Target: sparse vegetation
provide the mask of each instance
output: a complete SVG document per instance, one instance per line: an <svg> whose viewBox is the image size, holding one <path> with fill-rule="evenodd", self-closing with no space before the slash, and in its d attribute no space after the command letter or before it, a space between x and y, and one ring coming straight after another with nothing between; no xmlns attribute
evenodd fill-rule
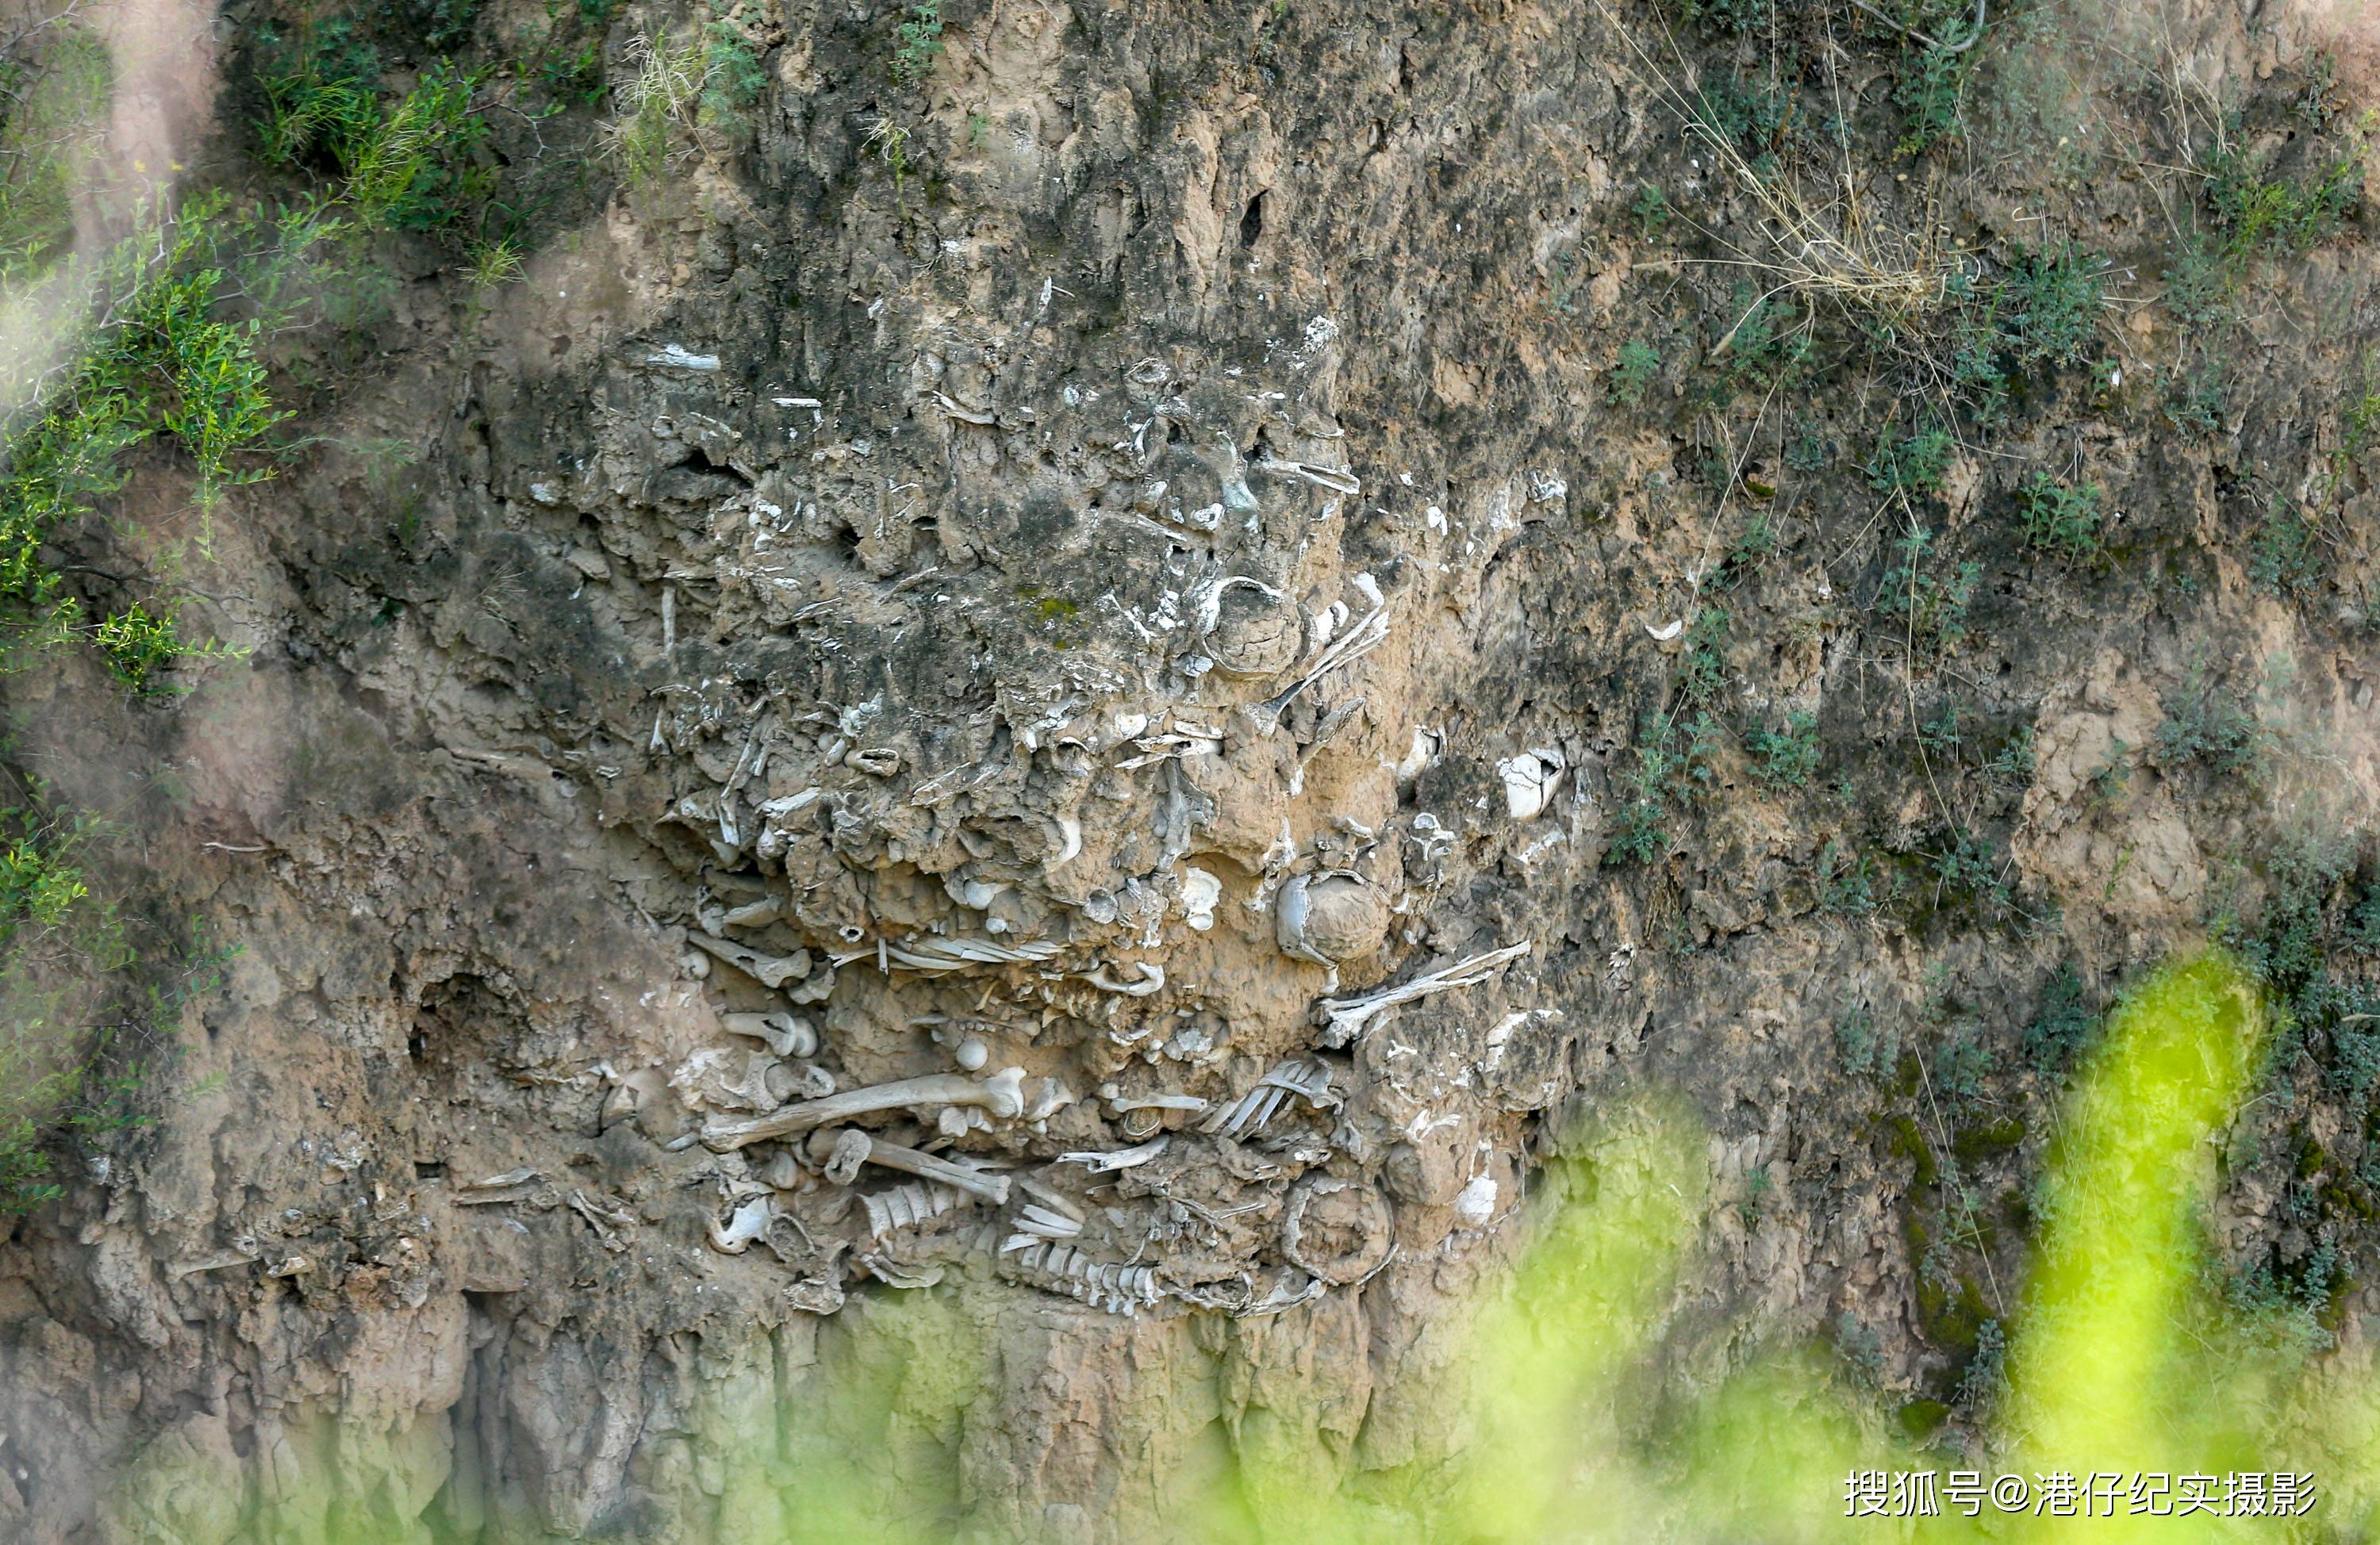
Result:
<svg viewBox="0 0 2380 1545"><path fill-rule="evenodd" d="M2061 966L2048 980L2041 991L2034 1017L2023 1033L2023 1048L2028 1062L2035 1072L2048 1078L2069 1067L2097 1021L2085 1001L2084 984L2079 973L2070 964Z"/></svg>
<svg viewBox="0 0 2380 1545"><path fill-rule="evenodd" d="M2037 470L2018 491L2017 503L2027 545L2070 562L2085 562L2099 558L2103 552L2102 527L2106 519L2106 491L2096 483L2077 486Z"/></svg>
<svg viewBox="0 0 2380 1545"><path fill-rule="evenodd" d="M2250 573L2259 587L2277 596L2306 596L2317 590L2328 572L2321 529L2314 519L2303 508L2276 496L2258 528L2251 548Z"/></svg>
<svg viewBox="0 0 2380 1545"><path fill-rule="evenodd" d="M895 83L909 84L923 78L930 70L943 50L940 0L914 0L905 8L896 31L896 42L891 64L891 73Z"/></svg>
<svg viewBox="0 0 2380 1545"><path fill-rule="evenodd" d="M1798 789L1805 786L1818 768L1821 754L1815 714L1804 711L1789 714L1779 729L1755 728L1748 738L1748 744L1757 760L1757 777L1771 790Z"/></svg>
<svg viewBox="0 0 2380 1545"><path fill-rule="evenodd" d="M1641 404L1662 366L1662 357L1658 350L1641 339L1632 339L1622 344L1609 377L1609 390L1614 400L1625 405L1633 406Z"/></svg>
<svg viewBox="0 0 2380 1545"><path fill-rule="evenodd" d="M2166 717L2156 729L2149 759L2164 769L2199 765L2222 777L2253 777L2261 768L2264 737L2252 708L2208 677L2202 666L2193 666L2181 691L2163 702Z"/></svg>
<svg viewBox="0 0 2380 1545"><path fill-rule="evenodd" d="M2106 261L2069 242L2028 255L2006 278L2006 303L2001 312L2007 347L2020 368L2037 365L2070 366L2085 362L2094 355L2106 286Z"/></svg>
<svg viewBox="0 0 2380 1545"><path fill-rule="evenodd" d="M2225 234L2228 253L2233 260L2301 253L2335 236L2362 199L2363 180L2362 131L2319 161L2301 178L2286 178L2257 163L2245 148L2237 118L2208 167L2206 196L2216 227Z"/></svg>

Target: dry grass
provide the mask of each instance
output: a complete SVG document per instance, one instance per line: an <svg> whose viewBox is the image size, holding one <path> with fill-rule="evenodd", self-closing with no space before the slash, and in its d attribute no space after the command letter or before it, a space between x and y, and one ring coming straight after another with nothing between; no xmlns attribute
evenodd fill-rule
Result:
<svg viewBox="0 0 2380 1545"><path fill-rule="evenodd" d="M1844 307L1903 320L1938 310L1950 296L1965 254L1949 244L1934 199L1910 230L1888 230L1869 202L1847 147L1828 185L1813 187L1807 177L1785 168L1767 175L1743 155L1732 138L1710 121L1702 95L1681 84L1693 73L1674 36L1664 27L1659 44L1670 62L1667 66L1604 4L1599 7L1639 66L1641 83L1652 90L1709 152L1718 171L1757 209L1767 245L1752 250L1716 232L1703 232L1733 256L1719 262L1755 271L1767 280L1769 294L1833 301Z"/></svg>

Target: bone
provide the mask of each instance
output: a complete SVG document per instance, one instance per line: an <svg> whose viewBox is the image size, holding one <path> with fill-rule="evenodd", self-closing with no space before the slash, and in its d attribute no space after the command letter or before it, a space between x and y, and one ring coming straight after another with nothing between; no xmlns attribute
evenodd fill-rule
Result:
<svg viewBox="0 0 2380 1545"><path fill-rule="evenodd" d="M1062 1292L1112 1313L1133 1317L1140 1308L1155 1304L1162 1296L1153 1266L1099 1261L1069 1244L1038 1239L1012 1252L1003 1250L1001 1260L1002 1273L1020 1278L1050 1289Z"/></svg>
<svg viewBox="0 0 2380 1545"><path fill-rule="evenodd" d="M1267 730L1277 727L1281 715L1296 697L1328 675L1372 650L1387 638L1389 628L1389 606L1381 601L1353 628L1336 636L1321 651L1315 662L1291 687L1248 711Z"/></svg>
<svg viewBox="0 0 2380 1545"><path fill-rule="evenodd" d="M1145 1096L1131 1096L1107 1092L1103 1090L1102 1096L1118 1115L1142 1109L1177 1110L1195 1114L1206 1110L1209 1103L1202 1097L1181 1094L1163 1094Z"/></svg>
<svg viewBox="0 0 2380 1545"><path fill-rule="evenodd" d="M1359 479L1350 471L1291 460L1267 460L1255 463L1252 469L1276 477L1302 479L1343 496L1354 497L1360 495L1361 486Z"/></svg>
<svg viewBox="0 0 2380 1545"><path fill-rule="evenodd" d="M1505 789L1509 813L1515 820L1529 820L1539 814L1547 807L1567 765L1560 752L1548 748L1533 748L1515 756L1499 761L1495 766Z"/></svg>
<svg viewBox="0 0 2380 1545"><path fill-rule="evenodd" d="M454 1201L458 1205L491 1205L522 1199L540 1177L540 1171L523 1166L455 1188Z"/></svg>
<svg viewBox="0 0 2380 1545"><path fill-rule="evenodd" d="M782 913L782 899L772 895L753 902L729 910L723 915L722 921L727 926L758 929L776 921Z"/></svg>
<svg viewBox="0 0 2380 1545"><path fill-rule="evenodd" d="M1082 975L1081 979L1104 991L1133 996L1148 996L1161 990L1165 984L1166 974L1162 966L1148 962L1135 962L1123 969L1137 974L1138 980L1126 980L1111 975L1104 966Z"/></svg>
<svg viewBox="0 0 2380 1545"><path fill-rule="evenodd" d="M1332 1091L1330 1068L1318 1059L1292 1058L1277 1066L1239 1099L1219 1108L1201 1124L1201 1130L1234 1139L1260 1131L1290 1099L1301 1097L1317 1110L1339 1102Z"/></svg>
<svg viewBox="0 0 2380 1545"><path fill-rule="evenodd" d="M709 1227L710 1243L713 1249L727 1254L744 1254L753 1240L763 1236L769 1226L771 1206L770 1199L764 1195L749 1199L735 1209L723 1225L714 1217Z"/></svg>
<svg viewBox="0 0 2380 1545"><path fill-rule="evenodd" d="M1318 1002L1326 1021L1321 1042L1329 1047L1342 1047L1364 1033L1376 1020L1391 1008L1442 991L1476 984L1487 980L1495 970L1529 953L1532 945L1526 941L1472 957L1401 984L1349 998L1325 997Z"/></svg>
<svg viewBox="0 0 2380 1545"><path fill-rule="evenodd" d="M921 939L905 946L881 941L868 948L838 952L831 958L837 966L859 960L880 959L881 963L925 974L937 974L965 970L981 965L1037 962L1057 955L1062 947L1051 941L1030 941L1011 945L987 939L958 937Z"/></svg>
<svg viewBox="0 0 2380 1545"><path fill-rule="evenodd" d="M933 1182L913 1181L883 1192L862 1195L861 1201L868 1218L871 1240L880 1240L892 1234L917 1228L972 1201L967 1194Z"/></svg>
<svg viewBox="0 0 2380 1545"><path fill-rule="evenodd" d="M1002 1243L1001 1253L1029 1245L1038 1240L1070 1239L1081 1236L1084 1226L1082 1222L1035 1203L1028 1203L1020 1210L1014 1231Z"/></svg>
<svg viewBox="0 0 2380 1545"><path fill-rule="evenodd" d="M648 365L698 373L717 373L722 366L719 356L708 354L697 354L675 343L665 343L660 352L648 356L646 361Z"/></svg>
<svg viewBox="0 0 2380 1545"><path fill-rule="evenodd" d="M781 988L789 981L808 975L812 964L808 950L800 950L789 957L771 957L740 944L702 933L688 933L687 943L734 967L772 989Z"/></svg>
<svg viewBox="0 0 2380 1545"><path fill-rule="evenodd" d="M1138 1166L1160 1155L1170 1144L1170 1135L1161 1135L1150 1141L1129 1148L1102 1152L1071 1152L1059 1154L1056 1162L1083 1165L1092 1174L1110 1173Z"/></svg>
<svg viewBox="0 0 2380 1545"><path fill-rule="evenodd" d="M601 1196L591 1196L583 1189L575 1189L567 1199L568 1205L581 1216L594 1231L605 1249L616 1253L625 1251L629 1247L624 1234L633 1226L635 1220L625 1208Z"/></svg>
<svg viewBox="0 0 2380 1545"><path fill-rule="evenodd" d="M981 1108L1002 1118L1014 1118L1023 1113L1022 1069L1012 1068L980 1082L958 1074L930 1075L847 1091L820 1099L802 1102L749 1121L706 1124L700 1140L715 1152L729 1152L759 1141L811 1130L876 1112L926 1105L952 1105Z"/></svg>
<svg viewBox="0 0 2380 1545"><path fill-rule="evenodd" d="M989 1175L953 1161L879 1141L853 1128L835 1132L817 1131L808 1141L813 1156L826 1155L830 1179L856 1155L857 1160L846 1167L856 1172L857 1163L870 1163L906 1173L974 1195L995 1206L1005 1206L1010 1195L1010 1183L1006 1177Z"/></svg>
<svg viewBox="0 0 2380 1545"><path fill-rule="evenodd" d="M1185 869L1181 886L1180 903L1185 922L1193 931L1205 932L1213 927L1215 909L1221 898L1221 887L1219 877L1205 869L1193 865Z"/></svg>
<svg viewBox="0 0 2380 1545"><path fill-rule="evenodd" d="M722 1022L730 1032L763 1041L778 1056L795 1058L811 1056L818 1051L819 1038L809 1020L782 1012L730 1012L722 1015Z"/></svg>
<svg viewBox="0 0 2380 1545"><path fill-rule="evenodd" d="M1389 921L1388 902L1378 887L1351 871L1335 871L1320 875L1294 876L1282 887L1276 914L1276 941L1284 953L1334 969L1342 961L1360 960L1376 952L1384 941Z"/></svg>

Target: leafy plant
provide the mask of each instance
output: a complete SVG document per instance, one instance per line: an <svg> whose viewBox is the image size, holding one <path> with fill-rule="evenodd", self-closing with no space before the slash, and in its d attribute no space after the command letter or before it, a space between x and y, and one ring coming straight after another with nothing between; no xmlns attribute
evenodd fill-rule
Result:
<svg viewBox="0 0 2380 1545"><path fill-rule="evenodd" d="M1727 682L1726 641L1729 617L1725 609L1707 605L1697 610L1686 633L1678 679L1678 694L1684 704L1706 708L1717 701Z"/></svg>
<svg viewBox="0 0 2380 1545"><path fill-rule="evenodd" d="M1629 210L1637 226L1640 235L1646 240L1658 239L1666 230L1674 211L1663 190L1657 185L1648 183L1641 186Z"/></svg>
<svg viewBox="0 0 2380 1545"><path fill-rule="evenodd" d="M1965 827L1953 827L1943 846L1931 856L1937 901L1959 900L1991 914L2005 912L2015 899L1988 840Z"/></svg>
<svg viewBox="0 0 2380 1545"><path fill-rule="evenodd" d="M2018 491L2017 501L2027 545L2071 562L2084 562L2100 557L2104 551L2101 530L2106 518L2104 489L2095 483L2078 487L2041 471L2036 471Z"/></svg>
<svg viewBox="0 0 2380 1545"><path fill-rule="evenodd" d="M714 20L702 31L703 76L699 117L706 126L722 131L739 127L766 88L767 78L757 50L742 31L726 20Z"/></svg>
<svg viewBox="0 0 2380 1545"><path fill-rule="evenodd" d="M2363 167L2361 143L2350 143L2316 165L2309 176L2296 180L2273 175L2268 168L2258 165L2244 148L2235 121L2226 142L2212 157L2206 186L2208 202L2216 226L2225 233L2229 252L2237 256L2302 253L2335 235L2362 199Z"/></svg>
<svg viewBox="0 0 2380 1545"><path fill-rule="evenodd" d="M2081 249L2070 239L2055 248L2048 246L2022 259L2003 282L2008 302L2001 314L2007 344L2020 367L2036 364L2070 365L2085 362L2095 350L2100 312L2105 301L2105 261Z"/></svg>
<svg viewBox="0 0 2380 1545"><path fill-rule="evenodd" d="M1640 339L1631 339L1621 346L1615 366L1610 374L1610 392L1614 400L1631 407L1641 404L1662 366L1661 355L1651 344Z"/></svg>
<svg viewBox="0 0 2380 1545"><path fill-rule="evenodd" d="M1876 867L1873 856L1863 853L1854 860L1838 840L1831 839L1823 847L1817 861L1817 888L1819 910L1835 916L1864 916L1876 911L1878 904L1875 882Z"/></svg>
<svg viewBox="0 0 2380 1545"><path fill-rule="evenodd" d="M42 554L53 536L92 513L126 480L125 457L135 446L162 436L178 446L192 462L203 507L227 488L265 475L236 461L287 416L273 403L261 354L261 320L231 321L219 315L218 299L228 281L212 260L226 234L223 198L212 196L187 203L173 219L127 239L102 266L101 286L119 291L108 321L94 331L60 384L0 440L0 608L21 646L40 646L88 631L126 681L144 688L160 684L160 670L174 659L210 650L177 637L170 603L131 604L90 622Z"/></svg>
<svg viewBox="0 0 2380 1545"><path fill-rule="evenodd" d="M1881 437L1864 469L1872 488L1879 492L1896 493L1911 499L1931 498L1942 492L1950 459L1958 445L1955 437L1938 425L1929 425L1897 441Z"/></svg>
<svg viewBox="0 0 2380 1545"><path fill-rule="evenodd" d="M2097 1021L2087 1005L2082 980L2072 965L2061 965L2045 984L2036 1004L2034 1016L2023 1033L2023 1048L2029 1064L2036 1072L2047 1077L2068 1067Z"/></svg>
<svg viewBox="0 0 2380 1545"><path fill-rule="evenodd" d="M1981 565L1972 561L1959 562L1945 576L1936 573L1926 560L1934 534L1914 523L1897 545L1901 561L1885 575L1879 598L1903 624L1912 649L1921 653L1950 648L1965 639L1967 610L1981 578Z"/></svg>
<svg viewBox="0 0 2380 1545"><path fill-rule="evenodd" d="M1747 738L1750 748L1757 759L1756 775L1770 790L1804 787L1819 766L1821 753L1815 714L1804 710L1789 714L1782 727L1773 731L1764 727L1755 728Z"/></svg>
<svg viewBox="0 0 2380 1545"><path fill-rule="evenodd" d="M2176 320L2192 328L2216 328L2233 320L2236 292L2240 282L2239 268L2224 247L2208 239L2203 232L2193 230L2180 242L2167 264L2163 301Z"/></svg>
<svg viewBox="0 0 2380 1545"><path fill-rule="evenodd" d="M2228 412L2228 383L2221 365L2210 359L2188 374L2177 374L2168 383L2163 409L2168 421L2184 431L2210 438L2221 432Z"/></svg>
<svg viewBox="0 0 2380 1545"><path fill-rule="evenodd" d="M97 31L71 22L71 13L61 14L60 24L32 35L26 54L0 62L0 101L6 103L5 122L0 122L0 284L17 284L44 273L70 248L74 238L76 161L99 131L114 90L112 56Z"/></svg>
<svg viewBox="0 0 2380 1545"><path fill-rule="evenodd" d="M2258 586L2275 595L2300 596L2311 594L2320 586L2327 569L2319 525L2299 507L2277 498L2260 525L2251 549L2250 572Z"/></svg>
<svg viewBox="0 0 2380 1545"><path fill-rule="evenodd" d="M2177 768L2202 763L2220 776L2253 776L2261 766L2264 736L2252 711L2236 696L2225 691L2194 664L2180 693L2163 701L2166 716L2155 732L2149 759L2159 767Z"/></svg>
<svg viewBox="0 0 2380 1545"><path fill-rule="evenodd" d="M898 84L909 84L925 78L943 50L940 0L915 0L905 7L904 18L896 30L896 42L891 64L892 78Z"/></svg>
<svg viewBox="0 0 2380 1545"><path fill-rule="evenodd" d="M1741 284L1735 290L1729 310L1737 319L1722 340L1727 384L1732 389L1790 387L1806 368L1813 349L1807 326L1790 326L1773 296L1755 296L1750 285Z"/></svg>
<svg viewBox="0 0 2380 1545"><path fill-rule="evenodd" d="M1951 1099L1974 1100L1982 1095L1985 1080L1993 1074L1996 1060L1988 1044L1970 1027L1961 1026L1954 1030L1937 1048L1931 1068L1934 1086L1939 1094Z"/></svg>

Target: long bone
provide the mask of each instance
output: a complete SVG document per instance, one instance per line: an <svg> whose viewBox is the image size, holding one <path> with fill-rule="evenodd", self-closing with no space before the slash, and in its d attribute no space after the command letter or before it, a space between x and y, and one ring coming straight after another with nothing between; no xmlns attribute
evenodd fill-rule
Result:
<svg viewBox="0 0 2380 1545"><path fill-rule="evenodd" d="M1010 946L986 939L956 937L917 940L905 947L880 939L872 948L835 952L830 959L837 966L875 957L883 967L898 966L921 974L936 974L966 970L978 965L1037 962L1059 954L1063 947L1052 941L1028 941Z"/></svg>
<svg viewBox="0 0 2380 1545"><path fill-rule="evenodd" d="M1002 1118L1014 1118L1023 1114L1022 1069L1013 1068L980 1081L955 1074L930 1075L845 1091L826 1097L788 1105L768 1115L746 1121L707 1124L700 1134L703 1143L716 1152L727 1152L757 1141L834 1125L866 1114L932 1104L980 1107Z"/></svg>
<svg viewBox="0 0 2380 1545"><path fill-rule="evenodd" d="M812 1157L824 1160L829 1177L849 1183L862 1164L871 1163L901 1171L975 1195L995 1206L1006 1205L1011 1187L1007 1177L984 1173L943 1158L881 1141L854 1128L832 1132L819 1130L808 1140Z"/></svg>
<svg viewBox="0 0 2380 1545"><path fill-rule="evenodd" d="M1376 648L1388 636L1390 606L1382 600L1351 630L1333 638L1297 682L1273 697L1251 707L1249 711L1268 730L1277 728L1281 715L1296 697L1326 676Z"/></svg>
<svg viewBox="0 0 2380 1545"><path fill-rule="evenodd" d="M813 962L808 950L798 950L792 957L771 957L745 946L698 932L688 933L687 943L735 967L771 989L782 988L787 981L808 975Z"/></svg>
<svg viewBox="0 0 2380 1545"><path fill-rule="evenodd" d="M814 1026L807 1020L778 1012L729 1012L722 1015L722 1022L730 1032L763 1041L775 1055L784 1057L805 1057L816 1054L819 1039Z"/></svg>
<svg viewBox="0 0 2380 1545"><path fill-rule="evenodd" d="M1318 1001L1327 1021L1320 1040L1329 1047L1342 1047L1365 1032L1375 1020L1394 1007L1440 992L1484 983L1494 970L1529 953L1532 945L1526 940L1467 959L1398 985L1351 998L1324 998Z"/></svg>

